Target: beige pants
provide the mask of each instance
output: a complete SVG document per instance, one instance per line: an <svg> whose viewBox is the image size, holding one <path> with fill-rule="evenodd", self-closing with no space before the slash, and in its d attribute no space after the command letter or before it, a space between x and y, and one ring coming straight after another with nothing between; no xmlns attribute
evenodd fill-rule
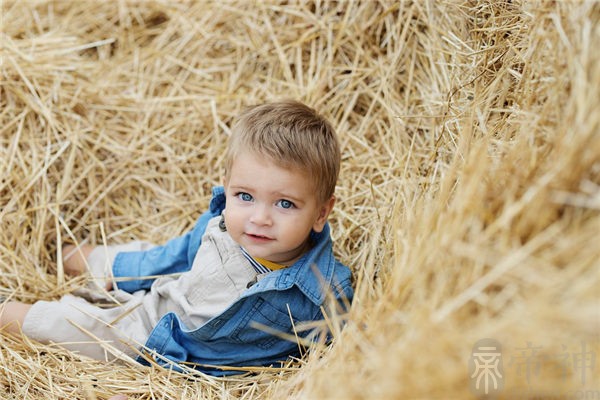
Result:
<svg viewBox="0 0 600 400"><path fill-rule="evenodd" d="M22 329L24 334L37 341L44 343L53 343L77 353L96 359L109 361L118 358L136 357L146 341L153 327L153 323L149 321L147 315L140 306L145 292L141 291L132 294L119 290L109 293L101 289L105 285L104 277L118 251L146 249L152 246L141 242L112 246L107 253L105 248L99 247L94 250L88 259L90 275L98 279L90 282L87 288L79 290L73 295L66 295L57 301L39 301L33 304L24 321Z"/></svg>
<svg viewBox="0 0 600 400"><path fill-rule="evenodd" d="M98 306L81 297L70 295L66 295L58 301L39 301L34 304L26 316L22 329L27 336L43 343L54 343L72 351L95 359L108 361L126 356L135 358L150 334L152 327L149 321L145 320L144 313L138 312L143 292L138 292L132 295L124 292L113 292L120 301L126 301L123 306L104 308Z"/></svg>

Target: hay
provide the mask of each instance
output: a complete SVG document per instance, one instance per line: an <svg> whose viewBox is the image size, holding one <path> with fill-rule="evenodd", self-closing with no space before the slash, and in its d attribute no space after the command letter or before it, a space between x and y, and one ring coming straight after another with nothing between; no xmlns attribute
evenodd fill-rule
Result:
<svg viewBox="0 0 600 400"><path fill-rule="evenodd" d="M2 333L0 347L0 398L102 399L119 392L134 398L463 398L470 395L467 365L475 341L492 336L503 344L506 398L579 398L600 393L599 371L600 293L600 213L600 55L600 6L594 2L329 2L178 2L6 1L2 3L0 109L0 294L19 300L55 299L83 283L64 276L56 260L58 244L68 241L96 243L144 239L160 242L186 231L206 206L210 187L220 182L223 149L232 119L244 105L290 96L313 105L335 123L343 146L343 162L332 226L338 256L355 270L357 296L348 322L331 347L320 347L282 370L266 369L252 375L225 379L182 375L134 364L106 364ZM588 361L595 354L595 365L576 364L579 353Z"/></svg>

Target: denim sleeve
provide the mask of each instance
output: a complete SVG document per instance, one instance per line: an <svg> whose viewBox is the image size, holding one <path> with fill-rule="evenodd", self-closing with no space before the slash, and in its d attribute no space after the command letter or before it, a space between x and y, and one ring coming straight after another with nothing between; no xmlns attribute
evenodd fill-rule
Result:
<svg viewBox="0 0 600 400"><path fill-rule="evenodd" d="M117 254L112 267L113 275L116 279L118 288L128 292L132 292L143 289L149 289L157 275L163 275L184 272L190 269L195 255L200 245L202 235L206 226L202 215L193 230L180 237L172 239L162 246L158 246L145 251L122 252ZM130 280L126 278L148 277L150 278Z"/></svg>
<svg viewBox="0 0 600 400"><path fill-rule="evenodd" d="M216 216L220 215L225 206L225 199L223 187L213 188L213 196L208 211L202 214L191 231L182 236L172 239L162 246L158 246L145 251L124 252L118 253L112 266L113 274L116 279L118 288L129 292L133 292L141 289L148 290L157 276L184 272L191 269L196 254L200 246L202 237L206 229L209 220ZM149 277L144 279L127 279L125 278Z"/></svg>

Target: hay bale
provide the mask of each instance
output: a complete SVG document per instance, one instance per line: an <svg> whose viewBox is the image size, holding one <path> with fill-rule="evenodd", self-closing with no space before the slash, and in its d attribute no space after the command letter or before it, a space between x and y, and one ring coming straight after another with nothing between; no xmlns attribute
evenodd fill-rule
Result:
<svg viewBox="0 0 600 400"><path fill-rule="evenodd" d="M502 343L504 396L525 398L598 394L599 309L600 147L600 59L596 49L600 44L600 8L597 3L503 2L374 2L258 3L230 0L223 4L203 2L6 1L2 3L0 110L0 293L25 302L57 298L84 283L64 276L56 261L59 244L66 240L94 243L147 239L158 243L188 230L208 202L209 188L221 180L223 151L232 119L244 105L291 96L314 106L335 123L343 146L343 162L332 225L338 256L355 270L357 297L343 332L336 331L333 347L317 347L304 358L281 369L264 369L253 375L225 379L180 375L157 368L94 362L54 346L18 340L0 332L0 397L94 399L120 392L135 398L461 398L469 395L468 363L476 340L491 337Z"/></svg>

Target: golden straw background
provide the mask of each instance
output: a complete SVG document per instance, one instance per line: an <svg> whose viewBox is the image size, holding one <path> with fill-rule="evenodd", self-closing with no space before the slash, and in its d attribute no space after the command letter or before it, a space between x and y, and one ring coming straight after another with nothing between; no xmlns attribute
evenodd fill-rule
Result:
<svg viewBox="0 0 600 400"><path fill-rule="evenodd" d="M0 55L0 295L27 302L57 298L85 283L65 276L56 260L62 242L117 243L141 238L159 243L187 231L207 205L211 186L221 183L223 152L232 119L244 106L282 98L296 98L314 107L333 121L343 146L343 162L332 223L336 254L355 271L356 297L349 316L330 315L335 338L331 347L316 346L308 355L280 369L268 368L251 375L217 379L198 374L180 375L157 367L92 361L52 345L43 345L0 333L0 399L104 399L121 392L133 399L327 399L471 398L468 364L476 340L493 337L503 344L504 398L600 398L600 2L460 1L291 1L287 2L213 1L2 1Z"/></svg>

